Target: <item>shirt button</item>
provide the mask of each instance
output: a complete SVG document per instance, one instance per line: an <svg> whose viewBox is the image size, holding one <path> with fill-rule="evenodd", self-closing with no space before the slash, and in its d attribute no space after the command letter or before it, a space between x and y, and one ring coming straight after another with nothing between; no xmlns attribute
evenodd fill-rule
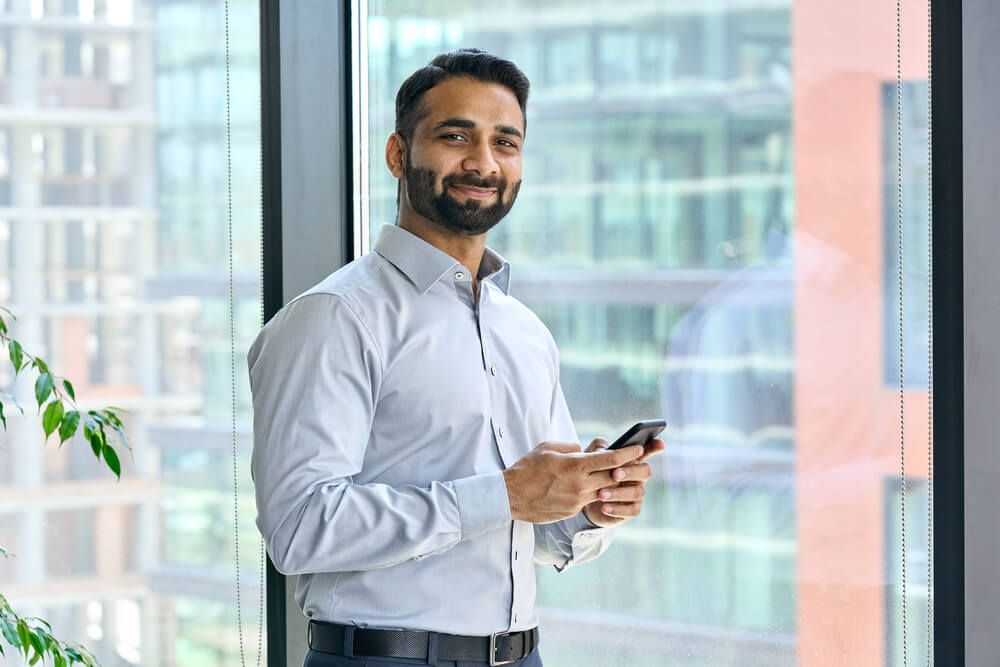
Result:
<svg viewBox="0 0 1000 667"><path fill-rule="evenodd" d="M498 430L499 435L501 438L504 437L504 433L505 433L504 429L501 425Z"/></svg>
<svg viewBox="0 0 1000 667"><path fill-rule="evenodd" d="M514 559L517 560L518 556L518 553L515 549L514 555Z"/></svg>
<svg viewBox="0 0 1000 667"><path fill-rule="evenodd" d="M464 279L465 275L464 273L459 271L454 274L455 275L455 279L459 280Z"/></svg>
<svg viewBox="0 0 1000 667"><path fill-rule="evenodd" d="M491 375L496 376L497 374L497 370L495 366L491 366L490 371Z"/></svg>
<svg viewBox="0 0 1000 667"><path fill-rule="evenodd" d="M518 620L518 616L516 613L514 616L514 621L517 622Z"/></svg>

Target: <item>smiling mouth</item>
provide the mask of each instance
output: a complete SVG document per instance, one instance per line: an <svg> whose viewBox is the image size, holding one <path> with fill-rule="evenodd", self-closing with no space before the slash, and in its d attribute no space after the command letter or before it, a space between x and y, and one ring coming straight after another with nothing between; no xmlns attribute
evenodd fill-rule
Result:
<svg viewBox="0 0 1000 667"><path fill-rule="evenodd" d="M461 194L462 194L471 199L483 200L491 198L497 193L497 188L485 188L469 185L453 184L449 186Z"/></svg>

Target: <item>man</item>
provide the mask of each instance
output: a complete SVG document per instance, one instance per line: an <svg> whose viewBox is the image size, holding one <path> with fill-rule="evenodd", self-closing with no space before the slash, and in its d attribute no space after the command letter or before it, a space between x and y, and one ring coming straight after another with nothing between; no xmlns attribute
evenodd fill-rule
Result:
<svg viewBox="0 0 1000 667"><path fill-rule="evenodd" d="M487 233L511 209L520 186L528 80L514 64L474 49L439 56L404 82L396 98L396 129L386 144L386 164L398 181L398 224L383 226L373 252L339 270L283 308L260 333L248 355L254 404L254 471L259 527L278 571L299 575L295 598L310 620L308 665L512 664L539 667L534 563L551 564L558 570L598 557L609 545L614 526L638 515L650 469L644 460L663 448L662 440L609 452L600 438L582 452L559 382L558 351L542 321L508 294L509 264L485 245Z"/></svg>

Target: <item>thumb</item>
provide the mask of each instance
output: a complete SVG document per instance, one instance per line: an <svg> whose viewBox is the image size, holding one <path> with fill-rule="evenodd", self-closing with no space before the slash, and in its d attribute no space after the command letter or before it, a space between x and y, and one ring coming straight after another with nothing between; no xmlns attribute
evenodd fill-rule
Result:
<svg viewBox="0 0 1000 667"><path fill-rule="evenodd" d="M585 452L591 452L600 451L607 448L609 444L607 440L599 437L594 439L586 449Z"/></svg>

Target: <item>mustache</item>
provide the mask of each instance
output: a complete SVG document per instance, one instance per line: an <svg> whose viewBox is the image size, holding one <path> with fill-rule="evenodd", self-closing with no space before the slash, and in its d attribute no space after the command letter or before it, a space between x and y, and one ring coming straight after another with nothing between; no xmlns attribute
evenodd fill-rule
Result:
<svg viewBox="0 0 1000 667"><path fill-rule="evenodd" d="M465 185L483 188L494 188L501 191L506 188L506 183L505 179L499 178L490 179L486 178L480 178L473 175L452 175L442 179L442 184L446 187L450 185Z"/></svg>

